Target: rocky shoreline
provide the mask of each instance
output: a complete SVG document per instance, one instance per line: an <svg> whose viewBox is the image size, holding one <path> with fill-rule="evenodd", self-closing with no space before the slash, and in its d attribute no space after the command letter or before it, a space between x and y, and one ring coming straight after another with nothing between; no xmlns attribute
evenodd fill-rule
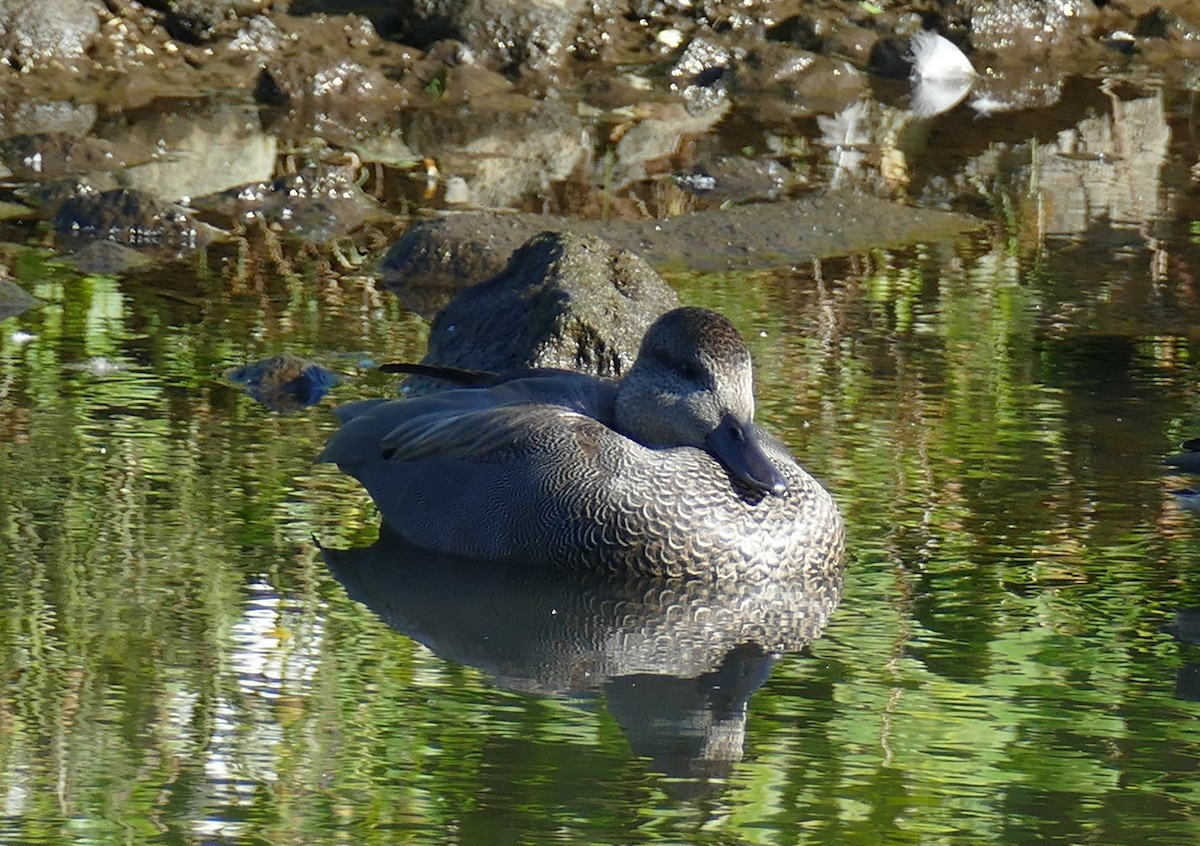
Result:
<svg viewBox="0 0 1200 846"><path fill-rule="evenodd" d="M334 264L357 269L363 257L379 258L421 217L468 212L461 222L416 229L417 259L396 245L383 269L413 268L423 254L468 252L494 271L517 245L542 228L575 228L651 254L657 266L687 258L708 269L780 264L935 236L913 206L984 214L992 198L976 187L1001 172L987 163L997 137L1011 149L1076 133L1081 137L1061 155L1115 159L1087 135L1087 117L1117 101L1127 104L1138 148L1159 149L1166 120L1147 89L1193 86L1200 64L1200 10L1191 2L1060 0L967 3L761 2L428 0L407 3L134 0L0 0L0 160L5 168L5 241L19 243L49 224L53 248L94 269L90 243L119 244L130 254L104 253L102 267L119 270L147 254L166 261L226 242L276 256L315 246ZM940 137L938 123L910 109L911 37L934 28L963 50L975 69L975 119ZM891 205L854 213L812 198L834 189L875 197ZM827 244L790 239L798 230L837 233ZM964 216L949 231L971 228Z"/></svg>

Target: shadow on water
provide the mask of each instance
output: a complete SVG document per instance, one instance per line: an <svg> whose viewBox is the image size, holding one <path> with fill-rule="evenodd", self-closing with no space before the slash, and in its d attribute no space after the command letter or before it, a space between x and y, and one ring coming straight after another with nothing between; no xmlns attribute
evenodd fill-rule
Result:
<svg viewBox="0 0 1200 846"><path fill-rule="evenodd" d="M698 791L713 779L724 779L743 755L749 699L767 679L780 655L799 652L821 635L841 595L841 569L833 579L784 578L759 582L619 578L565 570L544 570L433 553L409 544L383 526L378 541L367 547L322 550L326 564L351 598L364 604L395 630L427 646L441 658L482 669L502 687L521 692L555 696L601 696L626 733L633 752L651 759L654 768L675 779L689 779Z"/></svg>

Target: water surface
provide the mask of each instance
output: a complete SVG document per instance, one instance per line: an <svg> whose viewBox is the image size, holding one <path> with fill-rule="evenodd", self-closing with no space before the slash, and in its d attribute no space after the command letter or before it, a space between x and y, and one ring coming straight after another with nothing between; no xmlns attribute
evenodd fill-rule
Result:
<svg viewBox="0 0 1200 846"><path fill-rule="evenodd" d="M348 595L317 547L368 547L378 532L373 505L352 481L311 461L334 426L329 404L391 390L367 361L420 356L427 327L362 275L328 281L268 275L258 288L231 286L219 267L86 278L25 257L12 273L44 306L0 323L0 772L0 843L894 843L1189 843L1200 808L1200 650L1168 631L1178 611L1200 606L1200 526L1168 493L1188 480L1163 476L1157 461L1182 439L1200 434L1200 301L1191 272L1200 257L1191 229L1196 194L1177 163L1195 161L1194 144L1179 130L1160 151L1149 193L1072 223L1060 192L1056 217L1018 208L1038 193L1027 167L992 186L998 209L990 235L771 272L671 278L685 301L722 309L749 338L757 365L761 417L835 494L849 524L844 598L820 638L779 658L740 652L718 671L636 696L640 675L564 696L500 663L484 634L442 656ZM284 416L263 409L222 376L226 369L285 350L316 360L344 377L323 404ZM719 752L655 745L684 710L722 726ZM1184 122L1158 94L1163 127Z"/></svg>

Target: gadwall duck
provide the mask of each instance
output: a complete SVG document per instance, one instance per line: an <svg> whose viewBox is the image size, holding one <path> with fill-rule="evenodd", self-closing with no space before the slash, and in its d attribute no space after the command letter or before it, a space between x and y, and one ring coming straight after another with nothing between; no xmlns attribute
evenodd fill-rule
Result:
<svg viewBox="0 0 1200 846"><path fill-rule="evenodd" d="M1168 456L1162 460L1162 465L1193 474L1200 474L1200 438L1194 438L1184 442L1181 446L1184 452ZM1171 490L1179 506L1189 511L1200 513L1200 491L1190 488Z"/></svg>
<svg viewBox="0 0 1200 846"><path fill-rule="evenodd" d="M840 565L845 531L833 498L792 457L782 443L755 424L750 354L740 334L724 316L701 308L680 308L664 314L649 328L634 364L620 381L559 370L529 370L500 376L438 368L419 368L423 372L471 385L416 398L367 400L342 406L335 411L342 424L317 460L335 463L365 487L391 528L407 540L427 549L476 558L574 566L639 575L765 577L783 568L827 570Z"/></svg>

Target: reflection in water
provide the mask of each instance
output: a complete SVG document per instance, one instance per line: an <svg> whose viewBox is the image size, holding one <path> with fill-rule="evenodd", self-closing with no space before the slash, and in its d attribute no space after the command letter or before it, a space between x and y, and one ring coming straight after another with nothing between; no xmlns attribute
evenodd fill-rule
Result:
<svg viewBox="0 0 1200 846"><path fill-rule="evenodd" d="M227 668L236 684L225 690L211 703L203 764L208 787L203 800L210 813L196 825L196 834L242 834L248 829L228 809L253 805L260 790L277 784L285 743L286 703L311 696L323 640L323 620L293 598L281 594L263 580L251 582L241 616L230 628Z"/></svg>
<svg viewBox="0 0 1200 846"><path fill-rule="evenodd" d="M1186 649L1190 645L1200 644L1200 608L1184 608L1176 611L1173 622L1164 627ZM1181 664L1177 672L1174 693L1177 698L1186 701L1200 701L1200 663L1190 660Z"/></svg>
<svg viewBox="0 0 1200 846"><path fill-rule="evenodd" d="M898 133L917 197L974 186L1000 217L992 239L865 254L781 273L676 278L683 300L729 313L754 346L762 417L839 497L854 555L841 604L809 657L772 660L782 641L700 650L675 675L628 657L677 640L668 625L636 637L620 619L674 606L693 644L696 602L616 593L584 610L559 597L538 617L526 601L527 644L549 642L534 626L564 618L594 626L592 638L560 639L565 655L543 665L558 689L508 660L497 635L450 596L410 614L414 632L441 650L450 615L479 636L447 657L475 656L506 687L591 693L597 703L510 692L390 631L335 583L310 547L312 532L347 546L374 533L373 512L349 481L311 465L334 422L318 409L283 417L255 412L218 373L287 348L330 362L350 349L413 359L423 350L426 326L364 281L327 286L272 275L269 255L256 253L264 288L228 286L224 269L83 278L52 266L14 262L10 273L42 303L0 324L0 776L0 843L337 842L796 842L817 844L1191 842L1200 808L1200 707L1192 699L1200 653L1159 628L1178 609L1200 606L1200 521L1175 503L1159 460L1200 429L1198 251L1189 98L1117 87L1115 103L1096 82L1070 81L1056 110L976 119L964 107L926 121L931 161L916 161L915 134ZM718 794L683 802L629 752L632 744L657 771L721 773L745 750ZM1109 218L1113 184L1087 185L1123 171L1145 174L1124 187L1149 199L1137 228ZM843 151L898 158L858 130L897 119L876 106L849 116ZM1070 244L1036 236L1072 220L1087 227ZM101 379L68 365L93 359L125 367ZM376 574L414 592L432 573ZM393 389L368 374L338 397ZM1154 143L1170 137L1165 168Z"/></svg>
<svg viewBox="0 0 1200 846"><path fill-rule="evenodd" d="M633 750L654 760L656 768L678 777L722 777L742 757L748 698L766 679L779 654L797 652L820 635L841 597L841 569L833 579L798 578L760 583L622 579L563 571L545 571L442 555L412 546L383 528L379 540L370 547L323 551L326 562L351 597L367 605L390 626L424 644L445 659L481 668L507 689L549 695L601 693L626 732Z"/></svg>

